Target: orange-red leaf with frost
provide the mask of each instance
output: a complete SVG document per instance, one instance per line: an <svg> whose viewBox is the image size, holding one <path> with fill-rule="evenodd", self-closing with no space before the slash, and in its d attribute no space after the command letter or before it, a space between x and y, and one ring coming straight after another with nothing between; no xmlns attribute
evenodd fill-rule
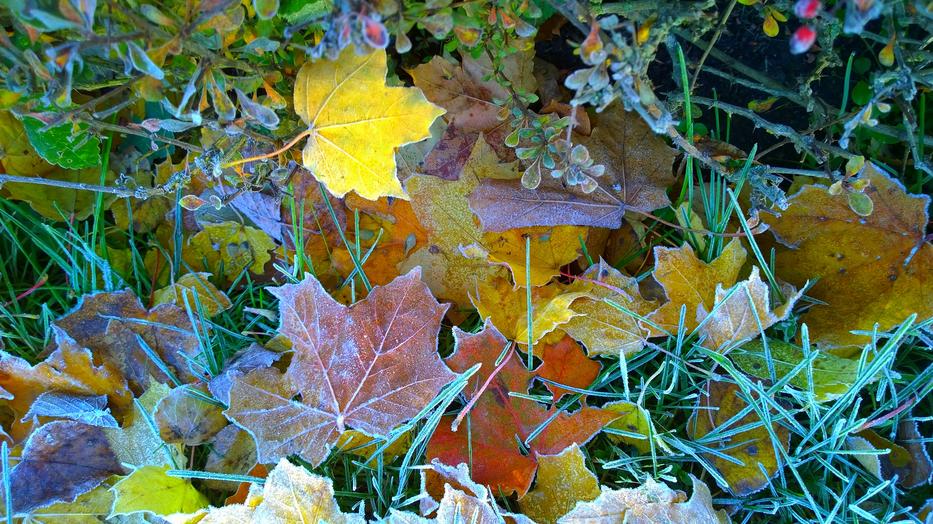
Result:
<svg viewBox="0 0 933 524"><path fill-rule="evenodd" d="M544 384L553 395L554 401L558 400L565 394L573 393L572 391L562 388L558 384L564 385L579 389L584 389L590 386L598 375L602 367L600 363L587 357L582 347L568 335L553 344L545 344L541 347L536 348L536 353L541 355L543 362L537 370L538 377L557 383L548 382Z"/></svg>
<svg viewBox="0 0 933 524"><path fill-rule="evenodd" d="M291 341L294 355L284 375L273 368L263 368L234 377L227 416L252 433L257 442L259 462L268 463L294 453L315 465L324 461L335 442L348 427L370 435L384 435L394 427L417 414L454 376L437 354L437 339L441 320L447 308L436 301L420 278L420 270L416 269L385 286L373 288L365 300L348 307L336 302L313 277L309 276L302 282L269 289L279 300L281 320L279 332Z"/></svg>
<svg viewBox="0 0 933 524"><path fill-rule="evenodd" d="M454 327L456 350L445 362L456 372L463 372L479 362L483 365L471 378L464 392L468 400L476 400L470 415L470 424L461 424L455 432L451 427L452 417L443 417L427 446L427 459L436 458L446 464L472 463L472 478L479 484L492 486L493 492L526 494L537 469L535 454L557 454L573 443L584 444L620 414L586 406L573 413L562 412L528 443L532 433L553 415L553 411L533 401L512 396L511 392L526 394L534 374L526 369L512 349L505 355L508 359L483 390L484 385L497 367L497 360L508 342L488 321L483 330L476 334L468 334ZM530 452L526 455L521 453L517 439L528 444Z"/></svg>

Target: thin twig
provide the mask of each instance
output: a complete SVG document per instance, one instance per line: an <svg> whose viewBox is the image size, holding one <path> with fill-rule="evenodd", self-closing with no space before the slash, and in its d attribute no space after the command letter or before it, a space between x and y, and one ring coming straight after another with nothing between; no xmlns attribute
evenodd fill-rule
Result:
<svg viewBox="0 0 933 524"><path fill-rule="evenodd" d="M40 185L70 189L112 194L122 198L132 198L145 199L159 192L145 189L138 189L134 190L123 187L113 187L75 182L71 182L48 179L37 177L29 177L5 174L0 173L0 186L5 183L20 183Z"/></svg>

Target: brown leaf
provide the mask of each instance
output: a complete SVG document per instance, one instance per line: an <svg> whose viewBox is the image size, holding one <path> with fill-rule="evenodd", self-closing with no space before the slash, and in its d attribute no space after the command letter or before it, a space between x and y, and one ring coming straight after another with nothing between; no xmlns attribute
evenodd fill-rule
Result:
<svg viewBox="0 0 933 524"><path fill-rule="evenodd" d="M726 488L737 496L743 497L764 489L783 466L783 456L789 446L790 434L788 429L777 423L771 423L771 430L777 435L779 442L773 442L765 421L753 410L740 419L730 422L733 417L743 411L749 404L739 395L740 387L733 383L718 381L707 381L707 392L700 394L697 409L688 425L689 437L699 441L711 433L727 432L742 426L756 424L753 428L724 437L702 442L706 446L718 448L722 453L742 462L738 464L712 454L704 454L705 458L716 468L728 484ZM785 451L779 453L776 446L781 446Z"/></svg>
<svg viewBox="0 0 933 524"><path fill-rule="evenodd" d="M294 452L316 465L322 462L341 433L350 427L375 435L385 434L398 424L417 414L453 376L437 355L437 338L441 320L447 307L439 305L420 278L420 271L416 269L383 287L375 287L365 300L348 308L334 301L314 278L309 276L299 284L288 284L271 290L279 299L281 314L280 332L291 340L295 354L284 376L270 367L234 377L227 416L251 432L257 440L260 462L268 463ZM301 403L292 399L300 394Z"/></svg>
<svg viewBox="0 0 933 524"><path fill-rule="evenodd" d="M445 131L441 139L427 155L424 159L421 172L426 175L434 176L447 180L456 180L460 175L472 151L479 134L474 132L465 132L452 124Z"/></svg>
<svg viewBox="0 0 933 524"><path fill-rule="evenodd" d="M561 181L547 178L534 190L524 188L519 181L487 180L470 194L470 207L479 218L485 231L500 231L511 228L534 226L576 225L596 227L619 228L626 207L646 212L671 204L665 192L674 181L671 168L675 154L638 116L624 111L618 106L602 115L590 137L578 137L577 141L588 148L595 164L606 165L606 173L597 180L603 189L586 195L575 186L565 187Z"/></svg>
<svg viewBox="0 0 933 524"><path fill-rule="evenodd" d="M809 326L811 340L828 347L860 346L869 341L869 336L850 334L851 330L872 331L877 323L879 331L889 330L915 312L920 320L933 316L933 297L929 284L933 269L933 246L925 239L928 217L929 196L907 194L902 184L873 164L867 163L861 176L872 184L864 192L874 203L874 211L868 217L860 217L849 206L846 194L833 195L826 186L807 185L789 200L790 206L780 217L763 216L780 242L788 246L777 251L776 273L800 288L807 280L820 279L807 293L824 304L816 304L800 319ZM836 352L842 356L850 356L847 348Z"/></svg>
<svg viewBox="0 0 933 524"><path fill-rule="evenodd" d="M193 391L186 387L178 387L173 389L171 393L160 401L156 408L154 419L163 440L169 443L182 443L188 446L197 446L206 442L228 424L221 407L210 403L196 394L198 390L202 396L210 396L200 388Z"/></svg>
<svg viewBox="0 0 933 524"><path fill-rule="evenodd" d="M587 357L581 346L570 337L566 336L555 344L545 344L541 347L536 348L536 353L540 354L543 362L536 372L537 376L558 383L554 384L548 382L544 384L552 394L555 402L565 394L570 394L574 392L560 387L560 384L580 389L588 388L598 375L602 367L600 363Z"/></svg>
<svg viewBox="0 0 933 524"><path fill-rule="evenodd" d="M112 475L123 474L123 469L110 447L104 432L101 428L72 421L53 421L37 429L26 443L19 462L10 473L10 488L13 495L13 510L17 513L27 512L56 502L72 502L80 495L96 487Z"/></svg>
<svg viewBox="0 0 933 524"><path fill-rule="evenodd" d="M251 434L232 424L225 427L213 437L204 467L204 471L226 474L247 475L257 463L256 446ZM238 484L228 481L206 479L203 484L210 489L234 491Z"/></svg>

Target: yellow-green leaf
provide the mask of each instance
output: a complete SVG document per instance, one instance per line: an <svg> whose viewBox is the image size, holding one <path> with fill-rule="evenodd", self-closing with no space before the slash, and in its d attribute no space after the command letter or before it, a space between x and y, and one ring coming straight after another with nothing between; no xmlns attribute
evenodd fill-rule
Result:
<svg viewBox="0 0 933 524"><path fill-rule="evenodd" d="M166 516L182 513L191 513L209 505L207 498L193 487L189 479L167 475L168 466L146 466L136 470L128 476L115 484L112 489L115 495L114 504L110 516L128 515L139 512L147 512L160 516Z"/></svg>

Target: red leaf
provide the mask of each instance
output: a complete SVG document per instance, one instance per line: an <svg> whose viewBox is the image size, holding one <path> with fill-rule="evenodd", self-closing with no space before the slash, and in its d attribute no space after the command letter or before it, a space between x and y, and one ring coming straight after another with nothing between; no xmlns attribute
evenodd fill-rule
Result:
<svg viewBox="0 0 933 524"><path fill-rule="evenodd" d="M533 401L511 396L510 392L527 393L530 382L535 374L526 370L510 349L508 360L485 388L483 386L497 365L496 361L506 346L506 338L488 321L482 332L471 335L455 328L456 350L445 362L456 372L462 372L479 362L483 365L473 377L464 392L468 400L479 393L470 415L470 424L461 424L456 432L451 430L452 417L444 417L427 445L427 457L452 465L463 463L472 464L472 478L479 484L492 486L493 492L508 494L516 490L520 497L528 491L537 467L535 454L557 454L572 443L583 444L619 415L602 409L585 407L572 414L561 412L530 442L527 456L520 451L518 441L526 442L531 433L551 417L554 412Z"/></svg>
<svg viewBox="0 0 933 524"><path fill-rule="evenodd" d="M591 385L601 370L601 364L587 357L582 347L569 336L566 336L555 344L547 344L535 349L541 351L543 363L537 370L537 375L542 378L565 385L580 389L584 389ZM546 383L546 387L554 396L555 403L563 394L573 393L554 384Z"/></svg>

